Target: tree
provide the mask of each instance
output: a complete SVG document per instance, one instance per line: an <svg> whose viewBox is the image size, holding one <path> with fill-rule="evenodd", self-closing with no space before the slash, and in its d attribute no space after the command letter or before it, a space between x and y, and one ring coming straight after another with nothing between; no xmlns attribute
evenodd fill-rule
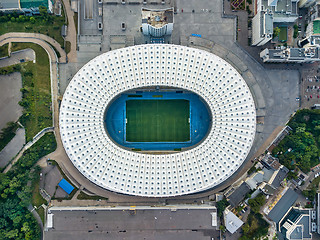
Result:
<svg viewBox="0 0 320 240"><path fill-rule="evenodd" d="M278 37L280 33L280 31L281 31L279 27L275 27L273 30L273 38Z"/></svg>
<svg viewBox="0 0 320 240"><path fill-rule="evenodd" d="M259 213L261 207L264 205L265 201L265 197L261 192L258 196L253 199L249 199L248 202L250 207L253 212L258 213Z"/></svg>
<svg viewBox="0 0 320 240"><path fill-rule="evenodd" d="M219 218L220 217L222 217L223 213L223 212L225 209L229 204L225 198L222 200L217 202L216 205L218 213Z"/></svg>
<svg viewBox="0 0 320 240"><path fill-rule="evenodd" d="M47 8L44 6L39 6L39 11L41 16L45 16L48 15Z"/></svg>
<svg viewBox="0 0 320 240"><path fill-rule="evenodd" d="M33 17L30 17L30 21L33 25L36 21L37 20Z"/></svg>

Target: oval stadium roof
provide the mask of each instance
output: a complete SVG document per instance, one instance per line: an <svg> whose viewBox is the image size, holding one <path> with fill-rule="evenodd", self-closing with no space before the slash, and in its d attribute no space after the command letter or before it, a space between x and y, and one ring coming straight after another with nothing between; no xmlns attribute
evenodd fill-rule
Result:
<svg viewBox="0 0 320 240"><path fill-rule="evenodd" d="M255 105L249 89L242 77L232 66L219 57L205 51L176 45L149 44L130 47L108 52L96 57L79 70L69 84L64 94L60 110L60 129L62 141L69 158L77 169L86 177L94 183L106 189L126 194L150 197L162 197L175 196L194 193L206 190L216 186L228 179L244 162L250 150L254 140L256 124ZM212 114L212 127L207 137L196 147L179 153L156 155L129 151L116 145L107 135L104 125L104 113L107 106L115 96L127 90L150 86L168 86L186 89L197 93L207 102Z"/></svg>

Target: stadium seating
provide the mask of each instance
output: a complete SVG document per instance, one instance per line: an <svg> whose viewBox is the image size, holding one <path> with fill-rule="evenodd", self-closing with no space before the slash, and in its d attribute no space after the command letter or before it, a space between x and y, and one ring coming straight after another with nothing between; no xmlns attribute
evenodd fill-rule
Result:
<svg viewBox="0 0 320 240"><path fill-rule="evenodd" d="M96 184L109 190L132 195L151 197L166 197L194 193L208 189L218 185L227 179L242 165L250 150L254 140L256 125L255 104L249 89L244 80L232 66L219 57L205 51L182 46L159 44L149 44L130 47L108 52L96 57L79 70L69 84L64 94L60 110L60 127L61 137L66 151L71 161L82 174ZM130 89L148 86L168 86L187 89L199 95L207 102L212 114L212 127L206 139L196 147L178 153L158 155L144 154L127 150L116 145L107 135L104 125L104 112L109 103L119 94Z"/></svg>

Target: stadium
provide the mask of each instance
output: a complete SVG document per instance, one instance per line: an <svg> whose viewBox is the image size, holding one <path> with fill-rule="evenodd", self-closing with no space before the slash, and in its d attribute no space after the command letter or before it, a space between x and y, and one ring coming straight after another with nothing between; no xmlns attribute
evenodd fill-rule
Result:
<svg viewBox="0 0 320 240"><path fill-rule="evenodd" d="M70 82L65 92L61 105L59 118L61 138L67 154L73 164L84 176L97 185L108 190L130 195L149 197L170 197L201 192L220 185L237 171L246 159L254 140L256 125L255 104L249 89L241 75L228 63L219 57L203 50L181 46L162 44L148 44L119 49L105 53L93 59L80 69Z"/></svg>

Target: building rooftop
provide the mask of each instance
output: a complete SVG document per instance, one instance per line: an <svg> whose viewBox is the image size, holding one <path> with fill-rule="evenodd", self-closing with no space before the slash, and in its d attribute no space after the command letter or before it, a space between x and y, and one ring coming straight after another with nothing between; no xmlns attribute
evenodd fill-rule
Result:
<svg viewBox="0 0 320 240"><path fill-rule="evenodd" d="M240 186L233 191L228 197L227 195L228 202L234 207L238 205L244 198L246 194L250 192L250 189L248 185L244 182L240 185Z"/></svg>
<svg viewBox="0 0 320 240"><path fill-rule="evenodd" d="M287 239L291 240L295 240L312 239L310 221L310 211L306 209L300 209L292 207L290 211L288 211L286 215L284 217L279 224L279 227L281 232L284 236Z"/></svg>
<svg viewBox="0 0 320 240"><path fill-rule="evenodd" d="M232 234L236 232L236 231L245 223L241 220L233 213L231 211L225 210L225 214L224 219L226 227L227 230Z"/></svg>
<svg viewBox="0 0 320 240"><path fill-rule="evenodd" d="M314 20L313 23L313 33L316 34L320 34L320 20Z"/></svg>
<svg viewBox="0 0 320 240"><path fill-rule="evenodd" d="M298 197L298 194L292 190L290 187L277 203L273 208L268 215L268 217L276 223L278 224L279 222L284 216L295 202Z"/></svg>
<svg viewBox="0 0 320 240"><path fill-rule="evenodd" d="M173 23L173 9L161 10L151 10L143 8L142 11L142 23L147 23L154 27L159 28L160 28L169 23Z"/></svg>
<svg viewBox="0 0 320 240"><path fill-rule="evenodd" d="M22 8L33 8L41 6L47 7L48 9L48 0L20 0L21 9Z"/></svg>
<svg viewBox="0 0 320 240"><path fill-rule="evenodd" d="M20 7L19 0L0 0L0 9L4 9L2 10L9 9L19 9Z"/></svg>
<svg viewBox="0 0 320 240"><path fill-rule="evenodd" d="M64 179L62 179L58 184L66 193L70 194L74 189L74 187L68 182Z"/></svg>
<svg viewBox="0 0 320 240"><path fill-rule="evenodd" d="M271 185L275 188L276 188L280 187L281 183L287 175L289 171L286 167L282 166L278 171L274 178L271 180L270 185Z"/></svg>

